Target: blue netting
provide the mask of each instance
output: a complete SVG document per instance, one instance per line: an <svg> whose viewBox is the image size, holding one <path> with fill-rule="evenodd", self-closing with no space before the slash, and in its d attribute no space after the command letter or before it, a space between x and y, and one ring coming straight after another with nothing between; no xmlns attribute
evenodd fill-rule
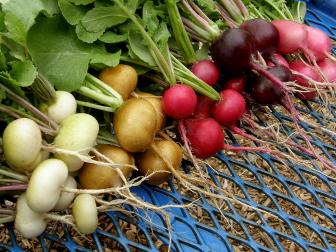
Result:
<svg viewBox="0 0 336 252"><path fill-rule="evenodd" d="M163 251L171 238L171 250L176 251L315 251L336 251L336 180L320 172L316 164L316 170L309 169L302 164L288 162L284 165L272 156L264 154L255 154L227 155L217 154L216 158L220 164L215 171L209 167L208 171L214 182L221 186L225 185L232 194L248 205L262 209L273 214L274 216L250 209L230 201L223 201L219 212L218 208L209 203L205 196L199 195L200 200L196 201L195 206L187 209L173 208L166 210L170 215L172 227L171 237L167 233L162 216L156 213L144 213L138 210L138 215L130 215L118 212L109 212L101 216L101 228L94 233L90 242L73 236L65 226L51 228L37 240L29 244L21 242L10 224L1 230L3 235L10 234L10 244L0 244L0 249L16 252L40 245L44 251L54 250L59 251L66 249L70 251L104 251L104 248L127 251ZM143 185L133 190L139 197L158 206L169 204L187 204L194 200L194 196L180 191L171 180L165 189ZM307 14L306 19L309 24L323 29L336 38L335 22L323 13L324 9L319 4L319 11L313 2L308 5L310 9ZM336 105L330 105L328 118L315 109L314 103L303 103L297 106L302 114L308 115L322 126L336 121ZM336 163L335 135L326 135L329 143L314 135L311 143L318 147L328 160ZM273 118L281 122L283 131L288 135L293 131L288 117L282 114L278 107L271 107ZM312 130L308 124L300 124L308 131ZM236 143L233 136L227 133L233 143ZM324 13L332 13L332 9ZM152 223L148 224L148 218Z"/></svg>

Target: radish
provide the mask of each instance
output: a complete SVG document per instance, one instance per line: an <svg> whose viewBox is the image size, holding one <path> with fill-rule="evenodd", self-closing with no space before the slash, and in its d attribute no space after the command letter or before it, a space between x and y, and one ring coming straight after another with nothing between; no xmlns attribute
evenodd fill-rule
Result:
<svg viewBox="0 0 336 252"><path fill-rule="evenodd" d="M316 66L316 61L321 60L328 57L334 60L330 53L331 51L331 41L329 37L322 31L316 28L312 27L292 21L286 20L274 20L272 22L278 30L279 34L279 45L277 49L279 53L286 54L293 53L302 51L309 59Z"/></svg>
<svg viewBox="0 0 336 252"><path fill-rule="evenodd" d="M182 84L178 84L171 87L164 92L162 100L163 111L169 116L178 119L186 118L192 115L196 107L197 103L197 96L194 90L190 87Z"/></svg>
<svg viewBox="0 0 336 252"><path fill-rule="evenodd" d="M316 28L308 26L304 26L307 30L308 34L307 39L307 43L308 49L310 53L309 56L312 60L316 61L321 60L325 58L330 56L331 48L331 39L322 31Z"/></svg>
<svg viewBox="0 0 336 252"><path fill-rule="evenodd" d="M33 120L26 118L20 118L9 123L5 129L3 135L3 150L5 159L8 165L14 169L20 171L32 171L41 160L42 158L41 147L42 149L42 137L41 132L39 127Z"/></svg>
<svg viewBox="0 0 336 252"><path fill-rule="evenodd" d="M66 210L72 202L75 197L75 194L73 193L66 192L62 192L54 208L54 210L58 210L58 211L62 210ZM64 183L64 187L66 188L77 189L77 183L75 179L71 176L68 176L68 177Z"/></svg>
<svg viewBox="0 0 336 252"><path fill-rule="evenodd" d="M215 104L212 109L212 114L216 121L223 125L224 126L229 126L234 124L241 118L244 113L246 108L246 104L243 96L238 92L234 90L227 89L227 90L222 91L220 94L221 98L220 101Z"/></svg>
<svg viewBox="0 0 336 252"><path fill-rule="evenodd" d="M263 105L276 104L282 104L284 95L278 87L273 85L272 81L271 81L267 78L262 76L258 76L252 83L251 94L254 100ZM277 67L270 68L268 71L282 81L290 81L291 79L291 73L289 69L283 66L275 66Z"/></svg>
<svg viewBox="0 0 336 252"><path fill-rule="evenodd" d="M212 156L216 153L222 149L224 138L224 134L220 124L211 118L207 118L203 119L186 119L184 124L182 121L182 127L180 127L181 135L186 135L187 138L192 148L192 151L195 156L199 158L207 158ZM184 126L185 124L185 133L183 125Z"/></svg>
<svg viewBox="0 0 336 252"><path fill-rule="evenodd" d="M282 54L288 54L297 52L301 50L304 52L308 52L308 47L307 42L308 34L307 30L304 25L301 24L293 21L287 20L273 20L272 23L276 28L278 30L279 38L279 43L277 49L278 52Z"/></svg>
<svg viewBox="0 0 336 252"><path fill-rule="evenodd" d="M252 34L254 39L256 48L264 57L269 58L273 53L277 47L279 42L279 35L278 31L272 23L262 19L258 18L257 19L253 19L245 21L244 23L240 25L240 28Z"/></svg>
<svg viewBox="0 0 336 252"><path fill-rule="evenodd" d="M95 199L92 195L88 194L79 194L75 199L73 204L72 213L76 225L79 231L84 234L88 234L93 233L96 229L98 225L98 213L96 205Z"/></svg>
<svg viewBox="0 0 336 252"><path fill-rule="evenodd" d="M58 134L54 140L54 144L56 148L60 148L65 150L75 151L79 152L83 155L87 155L96 142L96 137L97 139L99 129L99 125L96 119L92 116L88 114L82 113L78 113L69 116L61 122L61 127ZM68 154L60 152L55 153L55 156L65 162L70 172L75 171L80 169L84 163L84 162L77 157L73 155Z"/></svg>
<svg viewBox="0 0 336 252"><path fill-rule="evenodd" d="M249 32L236 28L235 28L224 31L218 39L212 44L211 49L211 56L214 61L224 72L239 73L244 70L250 68L251 58L254 53L255 55L255 46L254 41L252 36Z"/></svg>
<svg viewBox="0 0 336 252"><path fill-rule="evenodd" d="M324 59L318 62L318 65L320 68L325 77L326 77L327 81L332 82L336 82L336 63L331 60L327 58Z"/></svg>
<svg viewBox="0 0 336 252"><path fill-rule="evenodd" d="M212 86L216 84L219 79L220 75L219 69L217 67L212 61L208 60L202 60L193 64L192 68L191 69L192 73L209 85Z"/></svg>
<svg viewBox="0 0 336 252"><path fill-rule="evenodd" d="M45 213L53 209L57 203L60 197L61 193L61 188L67 180L68 174L68 169L66 165L63 161L56 159L49 159L42 162L34 171L29 181L28 187L26 193L27 201L30 208L34 211L40 213Z"/></svg>
<svg viewBox="0 0 336 252"><path fill-rule="evenodd" d="M295 61L290 62L290 69L291 69L300 73L316 81L322 81L318 73L313 67L306 64L301 60L293 60ZM306 87L314 87L314 86L310 84L308 80L298 75L294 74L293 75L293 80L298 84L301 86ZM312 91L310 92L299 92L298 95L301 99L306 100L311 100L317 97L317 93L316 91Z"/></svg>
<svg viewBox="0 0 336 252"><path fill-rule="evenodd" d="M237 28L235 28L224 31L217 41L214 42L211 47L211 55L215 63L225 72L236 73L240 73L245 70L252 69L271 80L273 84L283 91L288 91L288 89L281 80L260 66L254 63L252 57L256 52L254 40L252 35L248 32Z"/></svg>
<svg viewBox="0 0 336 252"><path fill-rule="evenodd" d="M197 104L193 115L192 118L199 119L203 118L207 118L211 117L211 109L212 107L215 103L215 101L205 96L200 95L198 96L197 97Z"/></svg>
<svg viewBox="0 0 336 252"><path fill-rule="evenodd" d="M25 193L24 193L17 199L16 212L15 221L14 226L15 224L15 229L19 231L20 234L24 237L28 239L34 238L38 236L43 233L44 230L46 229L47 223L44 219L44 214L39 213L35 212L31 209L27 203L27 198Z"/></svg>
<svg viewBox="0 0 336 252"><path fill-rule="evenodd" d="M230 79L224 84L223 89L229 89L234 90L240 93L243 93L245 87L246 79L246 78L242 76L240 77L232 78Z"/></svg>
<svg viewBox="0 0 336 252"><path fill-rule="evenodd" d="M48 117L57 123L59 123L64 120L68 116L76 113L77 105L76 100L72 94L68 92L62 91L56 91L55 96L55 100L53 101L49 104L42 104L41 109L41 111L45 113Z"/></svg>
<svg viewBox="0 0 336 252"><path fill-rule="evenodd" d="M289 64L285 58L280 54L276 53L274 53L270 58L269 62L268 60L267 62L267 66L272 67L278 65L282 65L288 68L289 68Z"/></svg>

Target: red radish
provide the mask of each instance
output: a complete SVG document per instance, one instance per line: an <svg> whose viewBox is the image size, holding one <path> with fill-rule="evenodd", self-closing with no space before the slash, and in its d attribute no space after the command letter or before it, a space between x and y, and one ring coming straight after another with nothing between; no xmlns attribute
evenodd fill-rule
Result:
<svg viewBox="0 0 336 252"><path fill-rule="evenodd" d="M204 119L189 119L185 120L186 131L186 137L187 137L194 155L199 158L207 158L212 156L222 149L224 140L224 134L222 128L218 122L211 118ZM183 136L185 132L181 132Z"/></svg>
<svg viewBox="0 0 336 252"><path fill-rule="evenodd" d="M306 64L303 61L299 60L295 60L291 62L290 63L290 69L291 69L300 73L316 81L322 81L317 71L313 67ZM293 80L298 84L304 87L314 87L314 86L310 84L308 80L298 75L294 74L293 75ZM313 91L309 92L303 92L298 93L298 95L301 99L306 100L310 100L315 99L317 95L317 91Z"/></svg>
<svg viewBox="0 0 336 252"><path fill-rule="evenodd" d="M233 78L229 80L224 84L223 89L231 89L236 91L240 93L242 93L244 90L246 81L245 77L236 77L238 78Z"/></svg>
<svg viewBox="0 0 336 252"><path fill-rule="evenodd" d="M228 89L221 92L220 95L221 96L220 101L215 104L212 109L212 114L216 121L225 126L229 126L235 124L241 118L245 111L246 107L246 103L243 96L238 92L234 90L233 90Z"/></svg>
<svg viewBox="0 0 336 252"><path fill-rule="evenodd" d="M196 107L197 102L197 98L196 94L192 88L188 86L182 84L178 84L171 87L165 91L162 98L162 102L163 110L165 114L176 119L186 118L192 115Z"/></svg>
<svg viewBox="0 0 336 252"><path fill-rule="evenodd" d="M308 50L310 55L308 55L312 60L316 61L321 60L329 56L331 51L331 39L322 31L316 28L308 26L306 26L307 31L308 33L307 42Z"/></svg>
<svg viewBox="0 0 336 252"><path fill-rule="evenodd" d="M197 95L197 105L193 115L192 118L199 119L203 118L207 118L211 117L211 109L212 107L215 103L216 102L208 97L199 95L198 97Z"/></svg>
<svg viewBox="0 0 336 252"><path fill-rule="evenodd" d="M201 61L195 62L191 69L192 73L209 85L212 86L216 84L220 76L220 72L218 68L212 61L208 60L203 60Z"/></svg>
<svg viewBox="0 0 336 252"><path fill-rule="evenodd" d="M270 61L267 61L267 66L272 67L276 65L282 65L288 68L289 68L289 65L287 61L281 54L275 53L270 57Z"/></svg>
<svg viewBox="0 0 336 252"><path fill-rule="evenodd" d="M273 20L272 22L273 24L277 29L279 33L279 45L278 43L277 51L282 54L288 54L300 51L301 50L305 52L306 52L308 47L307 44L307 40L308 34L307 30L304 25L301 24L293 21L287 20Z"/></svg>
<svg viewBox="0 0 336 252"><path fill-rule="evenodd" d="M240 28L251 33L253 36L255 42L256 48L263 56L267 58L272 55L276 48L279 42L279 35L278 31L274 25L270 22L263 19L257 18L258 19L253 19L245 21L243 24L241 24Z"/></svg>
<svg viewBox="0 0 336 252"><path fill-rule="evenodd" d="M328 81L331 82L336 82L336 63L331 60L327 58L326 58L323 60L318 62L318 67L319 65L320 69L325 76Z"/></svg>

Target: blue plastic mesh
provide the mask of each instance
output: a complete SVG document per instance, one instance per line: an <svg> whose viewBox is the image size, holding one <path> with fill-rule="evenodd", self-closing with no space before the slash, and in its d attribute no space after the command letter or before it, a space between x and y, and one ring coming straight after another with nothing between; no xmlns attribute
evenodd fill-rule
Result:
<svg viewBox="0 0 336 252"><path fill-rule="evenodd" d="M214 182L221 186L226 185L236 197L250 206L257 207L271 213L276 217L244 207L230 201L222 201L221 212L207 201L206 197L199 195L201 199L196 202L194 207L189 209L173 208L167 210L171 218L172 228L171 237L167 233L162 216L156 213L145 213L138 210L138 215L129 215L118 212L109 212L101 216L103 224L92 236L91 242L84 239L79 242L78 237L74 238L65 226L55 227L44 234L37 240L28 245L19 240L12 226L8 225L1 230L4 236L7 232L10 236L10 244L0 244L0 249L16 252L23 251L22 247L40 246L44 252L53 249L75 251L104 251L104 248L110 248L116 251L163 251L170 241L172 251L328 251L336 251L336 179L331 178L317 170L310 169L301 164L287 162L286 167L273 157L265 154L256 154L226 155L222 153L215 156L220 164L215 171L209 167L208 171ZM139 197L158 206L169 204L185 204L193 201L190 194L182 193L171 180L165 189L143 185L133 190ZM309 24L323 28L336 38L335 21L331 25L331 20L311 3L306 18ZM322 125L332 122L336 122L336 105L330 105L329 109L333 116L327 118L322 114L314 109L313 103L307 103L298 107L302 114L308 115ZM336 157L335 136L329 135L329 144L314 136L312 144L319 147L326 157L336 164ZM272 113L275 119L282 123L282 130L288 135L293 131L288 120L276 107L271 107ZM308 124L301 124L307 131L311 130ZM234 137L227 133L234 144ZM150 219L152 223L148 223L145 219Z"/></svg>

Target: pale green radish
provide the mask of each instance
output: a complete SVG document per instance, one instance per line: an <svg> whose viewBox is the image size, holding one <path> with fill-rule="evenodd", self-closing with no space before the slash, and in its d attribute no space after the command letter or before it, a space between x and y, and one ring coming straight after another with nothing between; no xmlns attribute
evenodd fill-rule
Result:
<svg viewBox="0 0 336 252"><path fill-rule="evenodd" d="M48 104L46 103L42 104L41 109L42 112L46 114L49 118L57 123L58 123L62 122L65 118L71 115L76 113L77 105L76 99L75 98L71 93L64 91L56 91L55 94L55 98L52 102Z"/></svg>
<svg viewBox="0 0 336 252"><path fill-rule="evenodd" d="M48 159L39 164L33 172L28 184L28 187L26 193L27 201L29 206L33 211L41 213L45 213L53 209L57 203L60 197L61 193L61 189L65 183L68 177L68 169L66 165L63 161L56 159Z"/></svg>
<svg viewBox="0 0 336 252"><path fill-rule="evenodd" d="M30 171L34 169L38 162L42 160L41 147L42 149L42 137L40 129L38 125L33 120L26 118L21 118L15 120L8 124L4 131L3 136L3 149L5 160L9 166L16 170L20 171L24 171L26 170Z"/></svg>
<svg viewBox="0 0 336 252"><path fill-rule="evenodd" d="M87 156L91 148L95 145L99 130L99 125L96 119L92 116L88 114L82 113L79 113L68 116L61 124L61 127L57 136L55 137L54 142L55 147L61 149L55 153L56 157L64 161L67 165L70 172L78 170L83 166L84 162L78 157L70 153L64 153L68 150L84 156ZM62 149L65 150L62 153Z"/></svg>
<svg viewBox="0 0 336 252"><path fill-rule="evenodd" d="M98 213L95 200L93 196L89 194L80 194L75 198L72 209L72 214L74 218L75 222L76 225L79 231L84 234L88 234L93 233L96 229L98 225Z"/></svg>
<svg viewBox="0 0 336 252"><path fill-rule="evenodd" d="M47 225L47 223L44 218L44 214L34 212L29 206L27 202L26 194L24 193L17 199L16 212L15 221L14 225L17 231L25 238L29 239L34 238L42 234L45 229Z"/></svg>
<svg viewBox="0 0 336 252"><path fill-rule="evenodd" d="M72 202L75 197L75 194L73 193L66 192L62 192L56 205L54 208L54 210L66 210ZM77 183L73 177L72 176L68 176L67 180L65 181L64 186L66 188L77 189Z"/></svg>

